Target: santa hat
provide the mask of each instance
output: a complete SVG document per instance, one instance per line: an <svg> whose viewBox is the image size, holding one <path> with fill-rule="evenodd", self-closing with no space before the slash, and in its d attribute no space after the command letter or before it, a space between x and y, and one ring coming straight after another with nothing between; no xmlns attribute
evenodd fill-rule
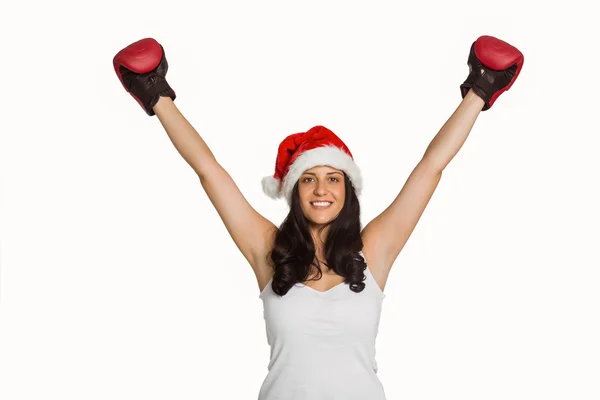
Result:
<svg viewBox="0 0 600 400"><path fill-rule="evenodd" d="M291 196L294 185L305 171L316 166L329 166L344 171L350 180L358 197L362 190L362 179L360 170L356 164L350 151L343 141L330 130L322 126L315 126L306 132L296 133L286 137L279 146L275 166L275 172L273 176L267 176L262 179L263 192L273 199L284 197L291 206Z"/></svg>

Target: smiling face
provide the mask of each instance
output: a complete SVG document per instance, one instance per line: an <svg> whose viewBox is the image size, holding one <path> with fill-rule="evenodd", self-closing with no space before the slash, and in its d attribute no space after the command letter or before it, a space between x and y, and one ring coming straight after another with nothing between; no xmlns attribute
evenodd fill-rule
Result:
<svg viewBox="0 0 600 400"><path fill-rule="evenodd" d="M298 191L301 208L308 221L311 228L316 228L335 219L342 209L345 201L345 184L343 171L327 166L319 166L306 170L301 176L298 183ZM314 203L324 202L329 203L322 206Z"/></svg>

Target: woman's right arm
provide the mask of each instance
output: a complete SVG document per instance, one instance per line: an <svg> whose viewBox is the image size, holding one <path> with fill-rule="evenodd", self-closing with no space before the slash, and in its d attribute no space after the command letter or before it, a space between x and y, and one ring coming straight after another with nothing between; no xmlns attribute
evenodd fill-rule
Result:
<svg viewBox="0 0 600 400"><path fill-rule="evenodd" d="M259 282L270 279L269 271L265 270L265 262L268 252L272 250L275 234L277 230L275 225L256 211L247 201L227 171L218 163L210 149L194 128L184 117L174 103L169 97L161 97L153 109L176 149L197 174L204 189L225 225L236 245L251 265L257 276Z"/></svg>

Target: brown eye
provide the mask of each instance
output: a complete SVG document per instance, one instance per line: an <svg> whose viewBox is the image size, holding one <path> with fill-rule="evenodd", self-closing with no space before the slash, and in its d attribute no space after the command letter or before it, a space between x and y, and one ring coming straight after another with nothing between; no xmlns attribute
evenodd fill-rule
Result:
<svg viewBox="0 0 600 400"><path fill-rule="evenodd" d="M300 181L304 183L308 181L306 180L312 179L314 178L308 177L304 178ZM339 182L339 179L334 177L333 177L329 179L333 179L335 182Z"/></svg>

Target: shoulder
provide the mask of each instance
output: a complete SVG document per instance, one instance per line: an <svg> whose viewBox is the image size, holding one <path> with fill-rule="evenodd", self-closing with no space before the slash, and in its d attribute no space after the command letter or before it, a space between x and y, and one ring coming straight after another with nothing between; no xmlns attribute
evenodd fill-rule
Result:
<svg viewBox="0 0 600 400"><path fill-rule="evenodd" d="M274 266L272 261L270 255L274 247L275 237L276 239L277 230L273 230L266 234L264 247L255 255L252 267L255 273L260 292L265 288L273 276L274 270Z"/></svg>
<svg viewBox="0 0 600 400"><path fill-rule="evenodd" d="M389 269L385 265L385 261L383 256L376 251L374 244L367 241L363 242L363 247L362 252L366 263L369 270L371 274L378 284L381 290L383 291L389 274Z"/></svg>

